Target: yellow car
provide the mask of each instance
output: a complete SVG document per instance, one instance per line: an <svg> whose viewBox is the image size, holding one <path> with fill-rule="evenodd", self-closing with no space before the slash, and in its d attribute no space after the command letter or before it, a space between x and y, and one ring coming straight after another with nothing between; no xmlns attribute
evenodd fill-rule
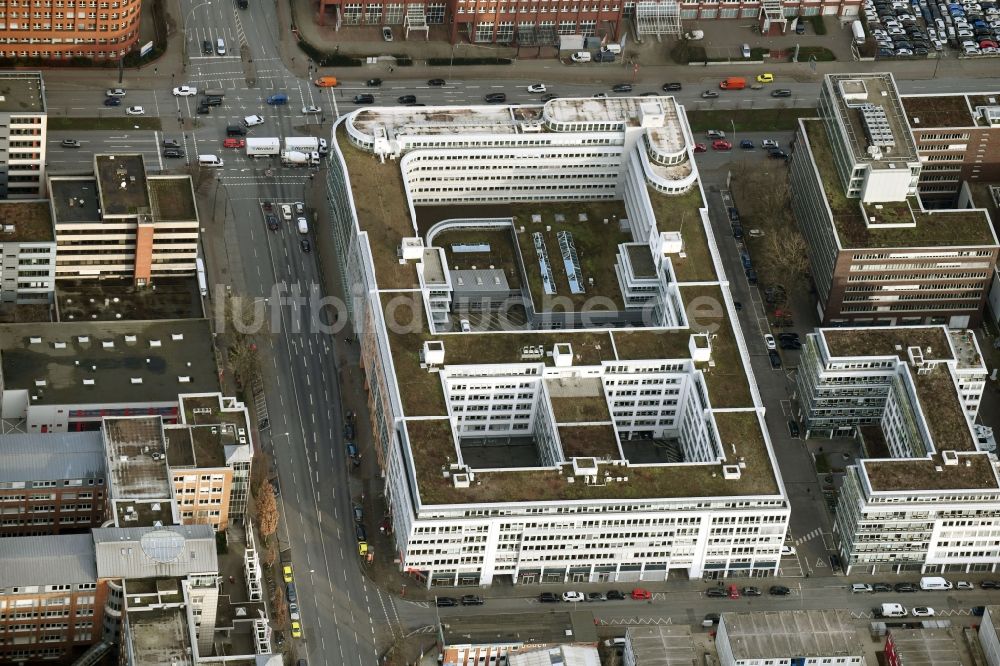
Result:
<svg viewBox="0 0 1000 666"><path fill-rule="evenodd" d="M763 73L756 76L756 81L760 83L772 83L774 80L774 75L771 73Z"/></svg>
<svg viewBox="0 0 1000 666"><path fill-rule="evenodd" d="M283 566L283 579L285 583L293 583L293 577L292 566L289 564Z"/></svg>
<svg viewBox="0 0 1000 666"><path fill-rule="evenodd" d="M293 638L301 638L302 634L300 622L296 621L291 621L291 634Z"/></svg>

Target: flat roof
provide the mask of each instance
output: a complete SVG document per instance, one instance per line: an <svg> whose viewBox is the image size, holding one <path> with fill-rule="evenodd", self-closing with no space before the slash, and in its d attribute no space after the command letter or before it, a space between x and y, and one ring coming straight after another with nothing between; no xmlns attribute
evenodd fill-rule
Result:
<svg viewBox="0 0 1000 666"><path fill-rule="evenodd" d="M0 202L0 243L7 242L41 242L54 240L54 229L50 206L47 200L32 201L28 200L5 200Z"/></svg>
<svg viewBox="0 0 1000 666"><path fill-rule="evenodd" d="M1000 488L996 471L987 453L960 453L957 465L946 465L939 454L920 459L864 459L859 462L874 491L890 491L994 490Z"/></svg>
<svg viewBox="0 0 1000 666"><path fill-rule="evenodd" d="M54 212L54 221L56 225L63 223L101 223L101 206L97 179L90 175L74 176L54 176L50 175L47 180L52 208Z"/></svg>
<svg viewBox="0 0 1000 666"><path fill-rule="evenodd" d="M165 426L167 458L171 468L187 467L206 468L224 467L232 458L249 459L252 444L247 412L244 405L230 398L225 398L220 394L208 395L185 395L179 397L182 422Z"/></svg>
<svg viewBox="0 0 1000 666"><path fill-rule="evenodd" d="M198 221L198 216L191 176L153 176L148 178L149 194L155 221L167 221L171 222L186 221Z"/></svg>
<svg viewBox="0 0 1000 666"><path fill-rule="evenodd" d="M592 613L584 612L551 611L546 612L482 615L457 615L440 626L444 646L476 645L560 644L565 643L597 643L597 636Z"/></svg>
<svg viewBox="0 0 1000 666"><path fill-rule="evenodd" d="M115 417L104 419L103 428L113 491L112 497L116 499L159 499L172 497L169 483L162 420L158 417Z"/></svg>
<svg viewBox="0 0 1000 666"><path fill-rule="evenodd" d="M903 105L908 123L913 130L934 129L957 127L971 127L977 125L966 95L944 94L946 95L905 95L900 97Z"/></svg>
<svg viewBox="0 0 1000 666"><path fill-rule="evenodd" d="M571 231L586 290L580 302L593 295L614 296L615 307L623 306L615 265L622 250L641 276L653 276L656 268L649 238L635 239L622 222L628 214L622 200L590 202L551 201L416 207L412 219L398 160L381 161L350 143L342 126L334 136L345 160L360 231L367 233L388 339L420 499L423 504L735 496L779 496L781 492L754 400L736 329L728 314L729 296L716 267L701 189L697 186L682 195L668 196L650 188L636 196L649 196L658 232L680 232L683 251L669 254L681 303L692 322L691 328L654 328L637 325L591 329L487 331L431 333L418 287L415 262L400 262L397 252L403 239L417 236L445 252L449 268L503 270L511 288L529 292L537 305L543 291L533 233L542 234L558 287L566 281L557 231ZM599 484L577 475L572 463L527 469L477 470L469 488L456 487L448 468L461 460L461 450L450 420L440 372L430 372L420 359L426 342L444 351L444 366L460 373L460 366L535 364L547 372L555 368L551 352L557 344L571 346L574 366L597 366L618 361L669 361L678 373L703 373L722 458L706 462L631 464L624 460L600 379L548 384L564 458L597 459ZM434 133L472 131L495 122L499 134L535 107L482 107L460 109L368 109L353 116L355 128L388 122L390 133L427 131L430 122ZM587 100L557 100L553 112L600 122L617 118L631 127L641 126L640 109L648 98ZM710 335L711 361L695 363L690 357L693 334ZM433 225L447 219L468 222L468 227L452 228L427 241L427 232ZM677 117L672 123L683 138L681 110L667 97ZM558 142L557 133L543 130L536 136ZM730 472L723 475L723 464L739 468L738 479ZM501 226L474 225L482 218Z"/></svg>
<svg viewBox="0 0 1000 666"><path fill-rule="evenodd" d="M102 213L104 217L134 216L143 213L150 214L150 201L143 158L142 154L99 154L94 156L95 172L99 187Z"/></svg>
<svg viewBox="0 0 1000 666"><path fill-rule="evenodd" d="M919 347L921 353L926 360L953 360L953 356L947 330L944 326L925 326L859 327L837 328L820 328L817 332L823 339L829 352L832 357L848 357L897 356L901 362L908 362L908 350L912 347Z"/></svg>
<svg viewBox="0 0 1000 666"><path fill-rule="evenodd" d="M0 483L85 479L106 478L104 441L100 431L48 433L10 433L3 435L2 450L0 457Z"/></svg>
<svg viewBox="0 0 1000 666"><path fill-rule="evenodd" d="M0 112L17 114L18 113L46 113L46 104L43 78L41 72L28 72L7 71L0 73Z"/></svg>
<svg viewBox="0 0 1000 666"><path fill-rule="evenodd" d="M736 661L753 660L863 656L861 637L849 614L840 610L788 610L780 611L737 613L723 612L721 620L732 653ZM723 631L721 626L716 641L722 641Z"/></svg>
<svg viewBox="0 0 1000 666"><path fill-rule="evenodd" d="M91 533L21 537L11 536L0 539L0 590L6 590L10 588L35 585L96 583L98 578L94 542Z"/></svg>
<svg viewBox="0 0 1000 666"><path fill-rule="evenodd" d="M219 391L210 327L208 319L129 321L54 322L0 325L0 361L5 390L28 390L32 405L143 404L176 402L179 393Z"/></svg>
<svg viewBox="0 0 1000 666"><path fill-rule="evenodd" d="M978 209L956 209L923 211L916 196L902 202L889 202L864 206L860 199L846 197L836 168L827 128L821 120L801 120L801 126L805 132L809 148L831 211L839 243L842 248L887 248L997 246L997 240L986 211ZM864 221L866 213L879 218L881 223L916 224L906 227L869 228Z"/></svg>
<svg viewBox="0 0 1000 666"><path fill-rule="evenodd" d="M186 610L182 607L166 607L147 610L129 611L127 614L131 651L137 663L152 666L193 666L194 661L188 652L191 647Z"/></svg>
<svg viewBox="0 0 1000 666"><path fill-rule="evenodd" d="M845 73L826 75L824 84L831 89L836 112L846 128L848 141L854 163L865 163L877 168L885 168L889 165L917 161L918 157L916 146L909 129L892 73ZM863 109L876 107L882 110L890 132L895 143L890 151L884 151L877 157L872 157L867 151L869 144L863 120Z"/></svg>
<svg viewBox="0 0 1000 666"><path fill-rule="evenodd" d="M962 655L969 656L968 649L963 649L963 642L952 635L948 629L940 628L902 629L894 628L890 630L890 635L901 666L961 666L974 660L963 661Z"/></svg>
<svg viewBox="0 0 1000 666"><path fill-rule="evenodd" d="M691 627L687 625L658 625L656 626L633 626L628 628L627 637L632 649L637 666L700 666L701 662L700 649L696 647L691 634Z"/></svg>
<svg viewBox="0 0 1000 666"><path fill-rule="evenodd" d="M507 663L513 666L601 666L601 661L597 647L590 645L568 645L546 646L531 645L511 649L507 656Z"/></svg>

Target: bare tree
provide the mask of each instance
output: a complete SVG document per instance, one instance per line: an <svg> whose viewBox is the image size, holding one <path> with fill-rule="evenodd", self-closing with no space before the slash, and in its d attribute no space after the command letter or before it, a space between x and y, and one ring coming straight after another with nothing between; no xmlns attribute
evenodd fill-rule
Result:
<svg viewBox="0 0 1000 666"><path fill-rule="evenodd" d="M764 239L764 250L761 257L772 275L786 275L793 279L797 278L803 274L809 266L809 261L806 244L802 236L796 229L792 228L778 233L770 233Z"/></svg>
<svg viewBox="0 0 1000 666"><path fill-rule="evenodd" d="M263 563L265 567L269 569L276 563L278 555L277 545L272 542L268 542L264 545L263 556Z"/></svg>
<svg viewBox="0 0 1000 666"><path fill-rule="evenodd" d="M241 386L248 387L260 372L260 356L256 345L250 337L240 336L229 345L229 364L236 379Z"/></svg>
<svg viewBox="0 0 1000 666"><path fill-rule="evenodd" d="M271 618L276 627L280 629L287 626L288 612L288 608L283 587L280 583L276 583L271 596Z"/></svg>
<svg viewBox="0 0 1000 666"><path fill-rule="evenodd" d="M258 525L261 534L266 541L276 531L279 517L273 487L269 483L263 485L260 493L256 499L256 505Z"/></svg>

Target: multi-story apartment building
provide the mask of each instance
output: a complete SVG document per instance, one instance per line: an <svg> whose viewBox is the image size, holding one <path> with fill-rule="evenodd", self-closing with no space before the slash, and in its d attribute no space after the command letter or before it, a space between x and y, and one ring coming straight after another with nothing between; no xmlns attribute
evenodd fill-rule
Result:
<svg viewBox="0 0 1000 666"><path fill-rule="evenodd" d="M809 247L808 252L824 324L945 324L958 329L980 324L1000 247L985 209L925 209L916 193L922 165L891 74L832 74L825 77L819 100L820 119L800 120L791 163L792 207Z"/></svg>
<svg viewBox="0 0 1000 666"><path fill-rule="evenodd" d="M43 78L39 72L0 71L0 167L0 199L37 198L44 194L44 185L46 157L47 111ZM0 25L0 37L6 31ZM5 12L0 7L0 17Z"/></svg>
<svg viewBox="0 0 1000 666"><path fill-rule="evenodd" d="M205 523L217 530L225 530L232 521L242 521L247 506L252 450L248 412L243 404L218 394L180 396L180 419L177 424L164 426L167 459L174 495L177 499L183 524Z"/></svg>
<svg viewBox="0 0 1000 666"><path fill-rule="evenodd" d="M913 134L918 155L922 164L919 182L919 194L925 206L950 208L961 206L962 183L995 183L1000 181L1000 92L987 93L905 95L901 97L907 121Z"/></svg>
<svg viewBox="0 0 1000 666"><path fill-rule="evenodd" d="M50 305L54 303L56 250L53 226L49 202L42 200L0 201L0 302L19 304L37 304Z"/></svg>
<svg viewBox="0 0 1000 666"><path fill-rule="evenodd" d="M102 321L10 324L0 325L0 391L0 419L28 433L62 432L100 429L104 416L161 415L167 423L178 419L178 396L183 393L212 393L220 390L211 333L207 319L145 321Z"/></svg>
<svg viewBox="0 0 1000 666"><path fill-rule="evenodd" d="M30 58L56 62L80 57L101 60L116 60L124 57L138 43L141 0L121 0L114 2L91 0L68 0L64 5L29 6L7 1L0 9L0 58L24 60Z"/></svg>
<svg viewBox="0 0 1000 666"><path fill-rule="evenodd" d="M106 469L103 442L99 432L52 434L5 434L0 439L3 453L0 460L0 537L82 532L98 526L105 520Z"/></svg>
<svg viewBox="0 0 1000 666"><path fill-rule="evenodd" d="M585 3L557 0L494 2L471 0L440 0L432 2L401 2L385 3L381 0L319 0L317 19L321 25L348 26L401 26L405 29L425 31L429 26L446 26L451 42L492 43L528 46L557 44L560 35L583 35L618 40L627 22L647 11L653 16L665 15L654 6L662 4L632 0ZM859 15L861 0L740 0L722 5L706 0L692 0L677 3L669 9L675 20L652 24L647 31L665 33L682 25L678 20L761 19L766 14L781 17L824 15L845 18ZM638 29L645 31L640 20Z"/></svg>
<svg viewBox="0 0 1000 666"><path fill-rule="evenodd" d="M195 274L200 226L191 178L186 175L147 176L143 156L139 154L99 154L94 157L93 175L53 176L47 179L48 195L52 203L57 249L56 279L116 278L133 280L138 287L150 284L160 277L190 276Z"/></svg>
<svg viewBox="0 0 1000 666"><path fill-rule="evenodd" d="M808 435L859 433L863 443L863 457L848 467L838 502L835 528L841 542L839 547L846 571L858 570L871 573L889 571L955 572L992 571L1000 564L1000 550L994 537L1000 526L1000 481L992 455L979 449L971 425L971 405L980 400L967 385L963 395L960 377L986 373L981 357L968 350L969 339L940 327L824 328L806 338L798 380L798 391Z"/></svg>
<svg viewBox="0 0 1000 666"><path fill-rule="evenodd" d="M101 640L109 589L98 576L93 537L89 532L85 534L0 538L0 661L16 663L39 663L49 661L69 661L71 657L81 655L93 642Z"/></svg>
<svg viewBox="0 0 1000 666"><path fill-rule="evenodd" d="M743 339L707 216L684 110L670 96L605 99L563 99L523 106L364 109L346 115L337 125L328 182L334 238L344 282L356 285L350 304L368 389L376 458L384 471L400 568L429 585L553 582L662 580L670 576L768 575L777 569L790 508L774 461ZM499 304L490 290L509 294ZM466 299L468 289L487 298Z"/></svg>

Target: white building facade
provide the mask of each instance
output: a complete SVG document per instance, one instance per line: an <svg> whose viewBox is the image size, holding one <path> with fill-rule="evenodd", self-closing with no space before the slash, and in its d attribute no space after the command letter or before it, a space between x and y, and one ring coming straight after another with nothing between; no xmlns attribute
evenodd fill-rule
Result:
<svg viewBox="0 0 1000 666"><path fill-rule="evenodd" d="M690 130L673 97L551 101L542 106L359 110L338 123L327 186L333 220L333 240L346 283L359 285L350 302L368 384L376 453L383 471L400 567L427 585L488 585L502 577L518 583L631 581L730 575L763 576L776 572L790 510L775 466L751 372L740 359L735 372L748 378L746 397L730 408L714 409L706 380L716 369L713 336L694 331L685 312L705 284L739 359L746 354L699 186ZM372 153L401 176L402 204L415 222L419 204L622 201L627 218L619 225L630 237L612 261L623 306L643 313L636 323L670 339L630 353L620 312L596 329L579 319L553 320L542 303L529 302L529 325L520 341L502 340L500 331L460 333L449 324L449 299L455 283L433 239L441 221L427 233L404 231L393 263L415 266L412 289L417 340L400 341L386 309L394 281L369 233L383 225L351 195L368 186L350 167L356 155L370 161ZM476 464L467 443L475 439L532 441L538 460L524 467ZM704 281L678 276L686 244L705 241ZM660 196L695 201L682 232L659 212ZM672 460L641 459L633 447L668 439ZM470 219L448 224L467 230L511 221ZM415 407L416 394L440 396L438 403ZM419 367L402 366L419 355Z"/></svg>
<svg viewBox="0 0 1000 666"><path fill-rule="evenodd" d="M7 71L0 73L0 86L5 92L0 98L0 199L32 199L44 195L47 136L47 109L43 79L40 72Z"/></svg>

